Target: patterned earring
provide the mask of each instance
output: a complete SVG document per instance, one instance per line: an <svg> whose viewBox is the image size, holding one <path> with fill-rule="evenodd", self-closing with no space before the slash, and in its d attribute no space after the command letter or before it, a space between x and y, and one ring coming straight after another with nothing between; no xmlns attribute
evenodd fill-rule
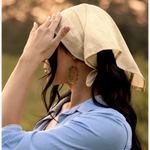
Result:
<svg viewBox="0 0 150 150"><path fill-rule="evenodd" d="M79 68L75 66L71 66L69 69L68 74L68 82L72 84L76 84L78 82L79 78ZM74 69L76 73L76 79L74 80L71 79L71 71Z"/></svg>

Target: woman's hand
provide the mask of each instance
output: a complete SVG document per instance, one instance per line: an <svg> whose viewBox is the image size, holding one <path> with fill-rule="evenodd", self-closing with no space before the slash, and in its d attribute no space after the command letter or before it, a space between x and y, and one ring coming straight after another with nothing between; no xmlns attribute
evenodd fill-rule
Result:
<svg viewBox="0 0 150 150"><path fill-rule="evenodd" d="M27 57L29 61L30 57L33 62L35 58L36 59L40 62L38 63L40 63L45 60L50 58L54 52L61 40L68 32L70 29L70 27L66 26L61 29L60 30L55 38L54 39L54 35L56 28L57 28L60 21L62 17L60 13L57 13L56 17L53 13L52 17L49 16L44 24L38 27L37 23L34 22L34 24L29 36L29 38L23 52L22 57Z"/></svg>
<svg viewBox="0 0 150 150"><path fill-rule="evenodd" d="M2 95L2 126L5 126L11 124L20 124L21 120L22 113L24 105L34 74L37 68L41 62L49 58L53 53L57 47L60 41L66 34L69 31L70 27L65 27L60 30L55 38L52 37L54 37L54 33L61 19L61 16L59 12L56 17L54 14L51 19L49 16L47 20L43 25L42 24L39 28L35 22L32 29L28 40L23 53L18 62L8 81L3 90Z"/></svg>

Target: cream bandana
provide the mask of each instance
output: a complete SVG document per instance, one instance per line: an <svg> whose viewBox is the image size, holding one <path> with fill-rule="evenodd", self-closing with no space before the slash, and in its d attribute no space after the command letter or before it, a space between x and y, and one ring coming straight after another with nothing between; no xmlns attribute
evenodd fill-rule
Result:
<svg viewBox="0 0 150 150"><path fill-rule="evenodd" d="M145 81L128 48L118 28L115 23L112 19L105 11L98 7L93 5L85 4L81 4L76 6L67 9L61 12L62 16L62 19L58 28L57 27L57 32L61 27L65 26L69 26L72 28L71 29L67 35L62 39L62 42L70 52L72 55L81 60L85 62L89 67L93 68L93 72L92 70L87 77L86 82L86 86L91 86L93 83L97 74L97 53L103 50L113 49L112 50L116 60L117 66L124 70L126 73L128 77L132 81L131 83L132 87L138 90L144 91L145 87Z"/></svg>

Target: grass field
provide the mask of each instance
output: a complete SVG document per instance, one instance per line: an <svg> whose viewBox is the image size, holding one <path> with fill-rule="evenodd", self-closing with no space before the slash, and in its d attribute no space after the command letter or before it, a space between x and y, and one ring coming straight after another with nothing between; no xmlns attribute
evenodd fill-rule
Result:
<svg viewBox="0 0 150 150"><path fill-rule="evenodd" d="M44 116L46 112L43 104L40 97L40 94L44 85L42 81L38 79L44 75L43 71L42 64L41 64L36 72L28 95L23 114L22 121L22 126L24 130L28 131L33 130L33 128L35 124L40 118ZM132 102L133 100L133 107L134 107L138 117L137 132L138 134L143 147L143 150L147 150L148 148L148 87L145 92L133 91ZM4 54L3 53L2 60L2 88L3 88L9 77L15 66L17 62L19 57L17 56L12 56ZM134 57L142 73L146 80L147 82L148 78L148 62L144 57L143 55L135 55Z"/></svg>

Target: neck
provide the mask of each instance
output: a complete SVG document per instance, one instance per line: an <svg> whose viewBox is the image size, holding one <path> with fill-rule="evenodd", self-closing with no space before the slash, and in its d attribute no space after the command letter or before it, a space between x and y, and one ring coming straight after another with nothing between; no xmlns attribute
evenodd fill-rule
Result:
<svg viewBox="0 0 150 150"><path fill-rule="evenodd" d="M91 87L87 87L85 83L85 81L81 82L83 83L79 82L77 84L71 85L70 86L71 93L70 102L68 106L69 108L67 109L71 109L76 106L86 101L87 100L92 98L92 91L91 93L92 89L92 85ZM97 89L96 89L94 93L95 97L97 95L99 95L99 93Z"/></svg>
<svg viewBox="0 0 150 150"><path fill-rule="evenodd" d="M71 109L76 106L86 101L87 100L92 98L92 85L91 87L87 87L86 85L86 81L87 75L93 70L84 63L80 61L78 61L77 64L78 67L80 72L79 73L79 79L77 83L75 84L70 84L68 83L69 86L71 91L71 95L70 102L68 106L68 109ZM100 94L99 93L97 89L96 89L94 93L95 96Z"/></svg>

